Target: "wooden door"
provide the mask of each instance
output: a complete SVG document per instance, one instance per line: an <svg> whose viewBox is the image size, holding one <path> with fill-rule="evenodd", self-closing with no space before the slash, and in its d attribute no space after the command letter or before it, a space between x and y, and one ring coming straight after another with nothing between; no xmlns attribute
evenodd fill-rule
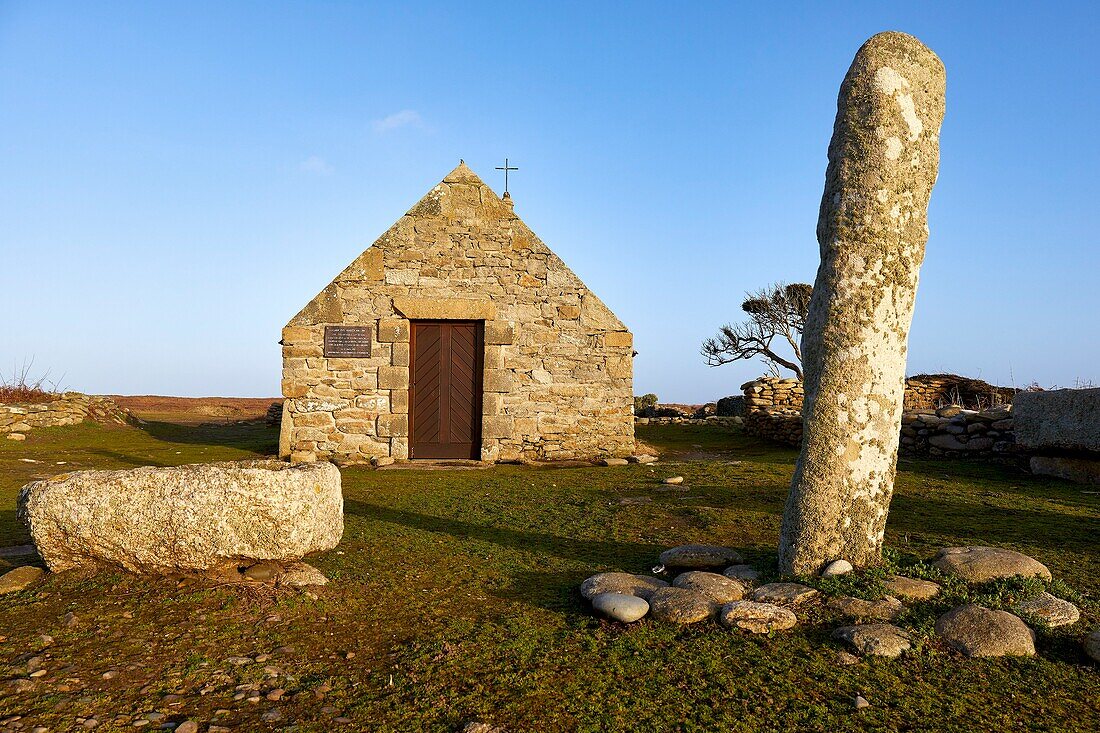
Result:
<svg viewBox="0 0 1100 733"><path fill-rule="evenodd" d="M478 321L413 321L411 335L410 430L410 458L426 458L480 459L481 441L483 323Z"/></svg>

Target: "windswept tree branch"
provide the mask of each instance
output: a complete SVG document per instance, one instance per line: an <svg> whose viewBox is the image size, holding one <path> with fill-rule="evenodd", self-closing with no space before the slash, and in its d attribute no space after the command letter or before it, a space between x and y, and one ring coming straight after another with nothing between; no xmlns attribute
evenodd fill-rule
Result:
<svg viewBox="0 0 1100 733"><path fill-rule="evenodd" d="M812 290L811 285L778 283L747 295L740 306L749 317L748 321L723 326L717 335L702 342L701 352L708 366L717 366L739 360L761 357L772 372L778 375L780 368L785 368L802 379L800 340L805 323ZM795 359L784 358L772 348L772 341L781 336L791 348Z"/></svg>

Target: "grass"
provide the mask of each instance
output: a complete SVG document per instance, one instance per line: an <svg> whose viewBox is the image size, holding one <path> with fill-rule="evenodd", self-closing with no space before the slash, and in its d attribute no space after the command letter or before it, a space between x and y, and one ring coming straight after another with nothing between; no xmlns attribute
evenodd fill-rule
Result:
<svg viewBox="0 0 1100 733"><path fill-rule="evenodd" d="M774 575L776 535L795 452L748 438L737 430L697 426L644 426L638 435L666 455L658 466L541 469L502 465L485 471L343 470L347 528L340 548L312 559L333 581L315 596L174 584L112 571L95 576L57 574L37 589L0 598L0 680L26 677L28 655L43 656L48 673L19 693L0 687L0 719L13 714L56 731L72 729L77 717L97 716L101 730L132 730L135 718L154 709L174 720L219 721L238 730L338 731L337 717L349 718L346 730L449 731L477 719L514 731L1093 730L1100 728L1100 669L1081 652L1080 637L1099 623L1100 499L1077 486L975 461L902 460L887 534L888 567L856 578L811 581L828 593L875 597L879 575L895 569L946 583L943 600L911 608L899 623L915 631L915 651L897 661L870 659L840 667L829 634L841 622L818 604L795 632L757 637L705 624L680 629L646 621L626 628L593 617L575 590L581 579L601 570L648 571L662 549L690 541L737 546L751 563ZM274 451L275 431L263 425L200 427L153 423L143 428L85 425L34 431L20 445L0 441L0 547L28 541L13 515L18 487L35 476L81 468L118 468L252 457ZM1046 586L1013 580L973 588L944 578L924 562L942 546L989 543L1021 550L1048 564L1057 579L1052 590L1080 604L1084 619L1074 627L1039 631L1038 659L966 660L942 647L930 631L936 615L957 602L1007 607ZM276 686L287 691L280 702L247 700ZM686 477L683 487L666 488L659 479L676 474ZM862 693L873 705L857 713L851 704ZM227 657L272 658L235 667Z"/></svg>

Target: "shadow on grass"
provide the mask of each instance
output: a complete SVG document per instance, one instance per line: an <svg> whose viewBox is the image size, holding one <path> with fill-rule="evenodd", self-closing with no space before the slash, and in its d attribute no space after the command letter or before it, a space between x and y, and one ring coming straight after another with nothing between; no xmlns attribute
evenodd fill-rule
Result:
<svg viewBox="0 0 1100 733"><path fill-rule="evenodd" d="M139 467L151 466L158 467L163 467L171 465L167 463L153 459L147 456L132 456L121 452L103 449L89 449L88 453L112 460L128 466Z"/></svg>
<svg viewBox="0 0 1100 733"><path fill-rule="evenodd" d="M196 426L154 421L147 421L137 427L155 439L167 442L183 444L237 448L263 455L273 454L277 451L278 441L278 432L276 428L264 424L246 423L207 424Z"/></svg>
<svg viewBox="0 0 1100 733"><path fill-rule="evenodd" d="M893 497L888 522L891 531L920 534L931 532L956 538L980 538L982 545L996 545L1006 543L1037 544L1058 548L1059 553L1071 550L1088 555L1096 552L1095 538L1100 530L1100 522L1058 512L1035 509L1007 509L982 505L977 499L973 502L897 495Z"/></svg>
<svg viewBox="0 0 1100 733"><path fill-rule="evenodd" d="M591 563L600 567L621 566L625 568L647 568L662 548L649 544L583 539L479 525L452 519L391 508L345 498L345 512L360 517L448 535L461 539L471 538L495 544L505 548Z"/></svg>
<svg viewBox="0 0 1100 733"><path fill-rule="evenodd" d="M30 534L25 524L17 518L13 500L11 509L0 510L0 546L4 547L27 544L31 541Z"/></svg>

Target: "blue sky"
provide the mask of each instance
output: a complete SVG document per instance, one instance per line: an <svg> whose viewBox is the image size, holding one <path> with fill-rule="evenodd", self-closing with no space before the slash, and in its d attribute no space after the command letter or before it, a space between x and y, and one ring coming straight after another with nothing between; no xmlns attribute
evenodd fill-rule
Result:
<svg viewBox="0 0 1100 733"><path fill-rule="evenodd" d="M1002 384L1100 382L1100 73L1097 4L984 3L805 3L522 3L0 3L0 252L7 305L0 327L0 372L30 357L69 387L97 393L269 396L279 393L279 329L294 313L462 158L499 191L504 156L520 167L511 184L517 212L636 332L636 392L656 392L664 401L713 401L763 371L757 362L708 369L698 354L699 343L738 312L742 293L776 280L812 282L817 262L815 226L839 84L857 48L869 35L889 29L914 33L943 58L949 75L940 175L930 210L931 232L911 336L909 372L954 371Z"/></svg>

